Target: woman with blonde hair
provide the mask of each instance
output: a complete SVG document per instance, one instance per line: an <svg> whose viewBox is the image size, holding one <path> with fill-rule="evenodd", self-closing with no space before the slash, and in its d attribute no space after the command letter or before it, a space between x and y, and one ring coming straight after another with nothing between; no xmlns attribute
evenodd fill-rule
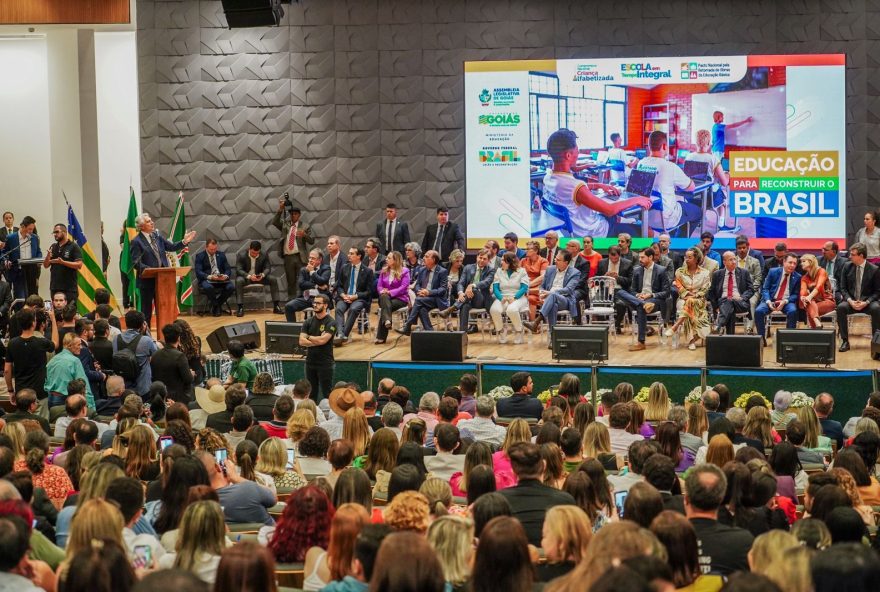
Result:
<svg viewBox="0 0 880 592"><path fill-rule="evenodd" d="M687 433L701 438L705 438L709 425L708 416L704 407L698 403L693 403L688 408L688 420Z"/></svg>
<svg viewBox="0 0 880 592"><path fill-rule="evenodd" d="M127 440L126 465L126 475L144 481L151 481L158 478L160 471L159 462L157 454L156 439L154 432L147 426L139 424L122 435Z"/></svg>
<svg viewBox="0 0 880 592"><path fill-rule="evenodd" d="M58 514L56 521L56 544L60 547L64 548L69 537L72 520L85 503L93 499L103 498L110 483L117 478L125 477L125 473L117 466L111 463L99 463L83 475L81 482L81 487L76 498L76 504L63 507Z"/></svg>
<svg viewBox="0 0 880 592"><path fill-rule="evenodd" d="M223 510L216 501L197 501L189 505L183 513L174 553L168 553L159 558L158 567L162 569L178 568L189 571L208 584L214 585L222 552L227 545L226 532Z"/></svg>
<svg viewBox="0 0 880 592"><path fill-rule="evenodd" d="M815 549L803 546L794 546L786 549L779 558L768 565L762 574L777 585L782 592L813 592L813 583L811 569L811 562L816 553Z"/></svg>
<svg viewBox="0 0 880 592"><path fill-rule="evenodd" d="M537 241L531 240L526 243L526 255L521 261L521 266L526 273L528 278L528 293L527 297L529 305L529 315L530 319L534 319L536 310L540 305L539 291L549 264L548 260L544 257L540 257L540 246Z"/></svg>
<svg viewBox="0 0 880 592"><path fill-rule="evenodd" d="M718 213L717 230L737 233L740 226L725 226L725 217L729 207L728 200L729 173L725 171L719 157L711 151L712 143L712 133L706 129L700 129L696 131L696 150L692 152L686 157L686 161L694 161L707 163L710 175L721 188L713 192L711 206Z"/></svg>
<svg viewBox="0 0 880 592"><path fill-rule="evenodd" d="M617 402L625 403L631 401L634 396L634 388L632 384L628 382L622 382L617 384L613 390L614 393L617 397Z"/></svg>
<svg viewBox="0 0 880 592"><path fill-rule="evenodd" d="M71 560L78 553L89 549L93 539L109 539L115 541L125 549L125 544L122 537L122 531L125 526L122 514L116 505L101 498L91 499L80 505L70 524L70 534L66 542L65 559L61 564L57 572L62 580Z"/></svg>
<svg viewBox="0 0 880 592"><path fill-rule="evenodd" d="M652 426L646 420L646 412L644 407L639 403L635 401L629 401L626 405L630 412L631 419L626 429L627 432L640 435L646 439L650 439L654 437L655 432Z"/></svg>
<svg viewBox="0 0 880 592"><path fill-rule="evenodd" d="M461 276L464 263L465 252L460 249L454 249L449 255L447 267L448 274L447 281L447 301L451 303L455 303L459 295L458 288L459 280Z"/></svg>
<svg viewBox="0 0 880 592"><path fill-rule="evenodd" d="M423 535L429 526L430 518L429 500L419 492L409 490L397 494L385 508L383 514L384 522L396 531L409 530Z"/></svg>
<svg viewBox="0 0 880 592"><path fill-rule="evenodd" d="M444 516L448 515L452 506L452 491L448 482L440 478L432 477L425 480L420 487L419 491L428 501L430 513L432 520Z"/></svg>
<svg viewBox="0 0 880 592"><path fill-rule="evenodd" d="M589 401L578 403L574 408L572 425L579 433L584 434L588 425L594 423L596 419L595 409Z"/></svg>
<svg viewBox="0 0 880 592"><path fill-rule="evenodd" d="M725 434L717 434L711 438L709 443L705 461L707 463L716 465L719 468L723 468L726 463L734 460L735 454L732 443Z"/></svg>
<svg viewBox="0 0 880 592"><path fill-rule="evenodd" d="M598 422L594 422L588 425L583 435L583 454L584 458L594 458L600 462L606 470L619 470L619 460L616 454L611 452L610 435L608 428L603 424Z"/></svg>
<svg viewBox="0 0 880 592"><path fill-rule="evenodd" d="M307 431L316 425L316 419L315 414L311 411L302 407L301 403L287 421L287 436L293 444L294 449L298 451L298 445Z"/></svg>
<svg viewBox="0 0 880 592"><path fill-rule="evenodd" d="M770 412L767 408L762 405L753 408L749 410L742 433L745 437L760 441L765 449L769 449L782 440L773 430Z"/></svg>
<svg viewBox="0 0 880 592"><path fill-rule="evenodd" d="M345 503L336 509L330 524L329 540L326 551L315 545L306 552L304 570L307 575L302 586L305 591L315 591L323 588L332 581L340 580L352 574L351 568L356 540L363 526L370 523L370 515L363 506L353 503Z"/></svg>
<svg viewBox="0 0 880 592"><path fill-rule="evenodd" d="M466 590L470 578L472 561L474 554L474 526L472 520L459 516L449 515L437 518L430 526L427 533L427 540L434 550L442 566L445 580L454 592Z"/></svg>
<svg viewBox="0 0 880 592"><path fill-rule="evenodd" d="M835 310L836 304L830 279L825 271L818 263L816 256L812 254L801 255L800 262L803 273L800 284L800 297L798 301L798 306L805 311L808 327L822 329L820 317L826 315Z"/></svg>
<svg viewBox="0 0 880 592"><path fill-rule="evenodd" d="M212 428L204 428L197 433L195 437L195 450L203 450L212 453L212 454L218 450L229 447L225 438Z"/></svg>
<svg viewBox="0 0 880 592"><path fill-rule="evenodd" d="M671 406L667 389L663 383L659 382L655 382L650 385L647 404L645 408L645 418L649 421L665 421L669 410Z"/></svg>
<svg viewBox="0 0 880 592"><path fill-rule="evenodd" d="M6 435L10 440L12 445L12 451L14 454L14 460L18 461L23 459L25 455L25 449L24 447L26 435L25 429L21 422L7 422L3 428L2 433Z"/></svg>
<svg viewBox="0 0 880 592"><path fill-rule="evenodd" d="M864 503L857 484L853 476L848 470L841 468L832 468L828 472L837 477L839 486L846 492L852 502L852 506L859 514L867 526L874 526L875 522L872 507Z"/></svg>
<svg viewBox="0 0 880 592"><path fill-rule="evenodd" d="M306 486L307 482L304 476L298 469L298 463L294 462L294 466L288 466L287 458L287 447L281 438L270 437L260 445L255 468L256 472L264 474L273 480L276 490L291 491Z"/></svg>
<svg viewBox="0 0 880 592"><path fill-rule="evenodd" d="M688 350L695 350L697 340L706 338L711 329L706 298L711 282L711 276L708 270L701 266L703 255L700 249L692 247L686 250L684 264L675 271L674 286L679 290L679 297L676 304L677 314L677 319L671 327L665 330L666 336L671 336L683 327L684 337L688 339Z"/></svg>
<svg viewBox="0 0 880 592"><path fill-rule="evenodd" d="M547 512L543 526L541 546L547 560L547 564L539 564L537 568L538 581L546 582L569 573L575 566L587 557L587 549L592 537L592 526L587 515L580 507L568 505L551 507Z"/></svg>
<svg viewBox="0 0 880 592"><path fill-rule="evenodd" d="M424 446L427 434L427 425L424 419L417 417L415 417L406 422L403 428L400 443L402 445L408 442L412 442L419 445L420 447Z"/></svg>
<svg viewBox="0 0 880 592"><path fill-rule="evenodd" d="M112 440L111 447L102 451L104 456L114 455L126 460L127 455L128 441L123 435L139 424L137 419L132 417L126 417L118 422L115 430L115 434Z"/></svg>
<svg viewBox="0 0 880 592"><path fill-rule="evenodd" d="M800 546L798 539L788 532L779 529L766 532L756 537L747 555L750 571L764 576L768 567L775 562L781 560L786 550Z"/></svg>
<svg viewBox="0 0 880 592"><path fill-rule="evenodd" d="M372 431L370 428L363 410L358 407L353 407L346 411L343 417L343 427L342 438L351 442L353 446L355 458L366 454L369 444Z"/></svg>
<svg viewBox="0 0 880 592"><path fill-rule="evenodd" d="M393 312L397 310L408 306L409 300L410 270L404 266L401 254L397 251L393 251L388 254L385 267L380 272L377 286L380 315L379 323L376 334L376 344L382 344L386 342L388 332L392 325Z"/></svg>
<svg viewBox="0 0 880 592"><path fill-rule="evenodd" d="M823 435L822 429L814 409L810 406L796 408L796 418L803 424L805 431L805 438L802 447L824 453L831 453L831 439Z"/></svg>
<svg viewBox="0 0 880 592"><path fill-rule="evenodd" d="M517 479L513 471L507 452L512 445L518 442L530 442L532 437L529 425L523 418L516 418L508 425L506 434L500 450L496 451L492 457L492 463L496 477L497 489L499 490L517 484Z"/></svg>
<svg viewBox="0 0 880 592"><path fill-rule="evenodd" d="M524 269L520 268L519 262L515 253L509 252L503 255L501 259L501 267L496 270L492 287L492 292L495 298L490 309L490 313L495 329L499 336L499 343L506 343L506 333L507 329L502 319L502 314L505 313L514 330L516 344L522 344L524 330L520 312L528 309L528 300L526 296L529 284L528 277Z"/></svg>

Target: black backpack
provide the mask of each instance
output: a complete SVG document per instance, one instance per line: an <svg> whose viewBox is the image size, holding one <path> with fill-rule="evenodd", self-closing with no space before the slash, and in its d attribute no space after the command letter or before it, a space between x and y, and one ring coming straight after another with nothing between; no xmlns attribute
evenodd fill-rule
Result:
<svg viewBox="0 0 880 592"><path fill-rule="evenodd" d="M112 367L115 374L123 377L125 381L130 382L136 381L140 373L140 367L136 355L137 346L142 336L143 335L139 335L130 342L126 344L121 339L121 335L116 336L116 350L113 354L112 359Z"/></svg>

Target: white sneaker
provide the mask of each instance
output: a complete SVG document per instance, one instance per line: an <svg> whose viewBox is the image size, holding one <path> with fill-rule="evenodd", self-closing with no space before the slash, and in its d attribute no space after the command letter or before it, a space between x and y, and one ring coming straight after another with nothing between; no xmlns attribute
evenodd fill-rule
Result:
<svg viewBox="0 0 880 592"><path fill-rule="evenodd" d="M516 344L522 344L524 340L523 339L523 331L521 330L516 332L514 340L515 345Z"/></svg>
<svg viewBox="0 0 880 592"><path fill-rule="evenodd" d="M508 343L507 342L507 326L503 327L499 334L499 343L504 344Z"/></svg>

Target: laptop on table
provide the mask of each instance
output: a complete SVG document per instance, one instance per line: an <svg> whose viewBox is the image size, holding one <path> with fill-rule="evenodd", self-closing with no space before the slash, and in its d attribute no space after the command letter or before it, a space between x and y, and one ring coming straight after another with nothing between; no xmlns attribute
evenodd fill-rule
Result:
<svg viewBox="0 0 880 592"><path fill-rule="evenodd" d="M695 181L707 181L711 179L709 170L710 164L706 162L691 160L683 162L683 172L690 178Z"/></svg>

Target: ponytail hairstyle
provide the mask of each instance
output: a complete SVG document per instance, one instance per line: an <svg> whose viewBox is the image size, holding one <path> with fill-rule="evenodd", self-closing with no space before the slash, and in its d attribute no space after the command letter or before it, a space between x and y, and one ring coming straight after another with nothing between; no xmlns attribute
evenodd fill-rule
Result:
<svg viewBox="0 0 880 592"><path fill-rule="evenodd" d="M439 478L432 477L426 480L420 487L419 492L427 498L430 513L433 518L437 518L448 515L450 506L452 505L452 493L451 488L448 482Z"/></svg>
<svg viewBox="0 0 880 592"><path fill-rule="evenodd" d="M256 481L256 476L255 467L258 450L257 446L254 442L247 440L242 440L235 449L235 453L236 463L239 468L239 472L241 477L250 481Z"/></svg>
<svg viewBox="0 0 880 592"><path fill-rule="evenodd" d="M42 474L45 466L45 459L47 455L49 447L49 437L41 430L37 430L27 433L24 444L26 465L28 470L35 475Z"/></svg>

